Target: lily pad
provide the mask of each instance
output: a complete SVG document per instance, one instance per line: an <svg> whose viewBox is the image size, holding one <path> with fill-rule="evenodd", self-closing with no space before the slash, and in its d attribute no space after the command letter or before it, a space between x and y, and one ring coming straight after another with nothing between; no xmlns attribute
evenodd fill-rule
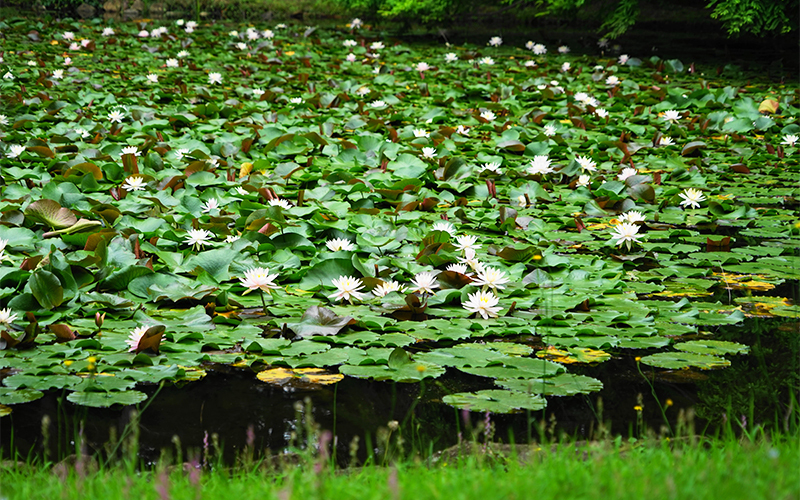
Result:
<svg viewBox="0 0 800 500"><path fill-rule="evenodd" d="M663 352L654 354L641 358L641 362L648 365L662 368L673 369L684 369L694 367L705 369L712 369L730 366L730 361L720 357L703 354L680 352Z"/></svg>
<svg viewBox="0 0 800 500"><path fill-rule="evenodd" d="M455 407L477 412L506 413L514 413L524 410L538 411L544 409L547 403L543 396L508 390L491 389L474 392L466 392L447 395L443 397L443 402Z"/></svg>

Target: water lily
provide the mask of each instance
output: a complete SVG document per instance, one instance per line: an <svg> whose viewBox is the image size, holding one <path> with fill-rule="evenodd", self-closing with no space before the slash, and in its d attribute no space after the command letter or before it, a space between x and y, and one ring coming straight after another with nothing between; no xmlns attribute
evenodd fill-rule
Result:
<svg viewBox="0 0 800 500"><path fill-rule="evenodd" d="M0 324L5 325L10 325L17 319L17 315L13 314L10 308L6 308L4 309L0 309Z"/></svg>
<svg viewBox="0 0 800 500"><path fill-rule="evenodd" d="M455 237L456 233L456 229L454 225L447 221L435 222L431 228L431 231L440 231L447 232L451 237Z"/></svg>
<svg viewBox="0 0 800 500"><path fill-rule="evenodd" d="M551 166L551 161L547 155L536 155L532 161L530 162L530 166L528 167L527 172L532 175L541 175L548 174L554 172L553 168Z"/></svg>
<svg viewBox="0 0 800 500"><path fill-rule="evenodd" d="M469 133L469 129L463 125L459 124L456 128L455 133L462 135L468 135Z"/></svg>
<svg viewBox="0 0 800 500"><path fill-rule="evenodd" d="M550 137L556 134L557 130L555 126L551 124L549 124L544 127L543 131L544 135Z"/></svg>
<svg viewBox="0 0 800 500"><path fill-rule="evenodd" d="M370 44L370 50L374 50L372 51L384 49L385 47L383 43L379 41L377 41Z"/></svg>
<svg viewBox="0 0 800 500"><path fill-rule="evenodd" d="M344 58L349 62L355 62L357 59L356 55L354 53L350 53Z"/></svg>
<svg viewBox="0 0 800 500"><path fill-rule="evenodd" d="M271 293L271 290L281 288L273 281L278 277L278 273L272 274L269 273L269 268L259 267L254 267L245 271L244 278L240 278L240 284L248 289L242 294L246 294L257 289L264 293Z"/></svg>
<svg viewBox="0 0 800 500"><path fill-rule="evenodd" d="M496 119L496 115L490 110L484 110L480 115L480 117L489 122L493 121Z"/></svg>
<svg viewBox="0 0 800 500"><path fill-rule="evenodd" d="M427 71L431 69L430 65L426 62L420 62L416 64L415 69L415 70L419 72L423 72Z"/></svg>
<svg viewBox="0 0 800 500"><path fill-rule="evenodd" d="M479 60L479 64L482 65L494 65L495 63L496 62L492 58L487 56L480 59Z"/></svg>
<svg viewBox="0 0 800 500"><path fill-rule="evenodd" d="M0 125L8 125L9 123L8 118L6 115L2 114L0 114Z"/></svg>
<svg viewBox="0 0 800 500"><path fill-rule="evenodd" d="M372 289L372 293L377 297L383 297L391 292L398 292L402 293L406 291L406 286L390 280L391 281L386 281Z"/></svg>
<svg viewBox="0 0 800 500"><path fill-rule="evenodd" d="M203 229L189 229L185 238L184 242L192 246L196 250L202 247L211 243L211 239L214 235L210 231Z"/></svg>
<svg viewBox="0 0 800 500"><path fill-rule="evenodd" d="M590 175L580 175L576 183L576 186L582 187L586 187L590 185L591 179Z"/></svg>
<svg viewBox="0 0 800 500"><path fill-rule="evenodd" d="M416 288L412 291L423 294L433 294L435 288L440 288L435 275L433 272L419 272L411 281Z"/></svg>
<svg viewBox="0 0 800 500"><path fill-rule="evenodd" d="M55 70L54 70L51 76L51 78L56 79L62 79L63 77L64 70L62 69L57 69Z"/></svg>
<svg viewBox="0 0 800 500"><path fill-rule="evenodd" d="M295 97L290 99L290 103L293 104L298 105L304 103L304 101L302 97Z"/></svg>
<svg viewBox="0 0 800 500"><path fill-rule="evenodd" d="M561 72L567 72L570 70L571 66L572 65L568 62L563 62L560 69Z"/></svg>
<svg viewBox="0 0 800 500"><path fill-rule="evenodd" d="M446 270L448 271L455 272L466 275L468 271L467 266L466 264L459 263L455 263L447 266Z"/></svg>
<svg viewBox="0 0 800 500"><path fill-rule="evenodd" d="M646 219L642 213L638 211L629 211L620 217L620 221L629 223L644 222Z"/></svg>
<svg viewBox="0 0 800 500"><path fill-rule="evenodd" d="M701 190L692 188L688 188L678 195L684 200L680 202L680 206L695 208L700 208L700 203L706 199Z"/></svg>
<svg viewBox="0 0 800 500"><path fill-rule="evenodd" d="M110 27L105 27L102 32L101 35L105 37L113 36L115 33L114 29Z"/></svg>
<svg viewBox="0 0 800 500"><path fill-rule="evenodd" d="M111 123L121 123L121 122L124 117L123 113L118 110L113 110L108 114L108 118Z"/></svg>
<svg viewBox="0 0 800 500"><path fill-rule="evenodd" d="M494 293L482 290L469 294L468 295L468 300L462 303L462 307L466 310L472 313L479 313L484 319L495 318L499 316L499 312L502 308L497 306L499 299Z"/></svg>
<svg viewBox="0 0 800 500"><path fill-rule="evenodd" d="M88 138L91 134L86 130L82 128L78 127L73 130L75 134L82 138Z"/></svg>
<svg viewBox="0 0 800 500"><path fill-rule="evenodd" d="M609 116L609 112L605 109L601 108L597 108L596 110L595 108L595 114L600 118L606 118Z"/></svg>
<svg viewBox="0 0 800 500"><path fill-rule="evenodd" d="M632 247L632 243L637 243L639 238L643 235L638 234L640 226L630 222L623 222L613 227L611 239L614 240L614 244L621 247L624 243L629 251Z"/></svg>
<svg viewBox="0 0 800 500"><path fill-rule="evenodd" d="M130 352L136 352L140 343L141 339L144 335L151 327L150 325L145 325L138 327L131 332L125 342L128 344Z"/></svg>
<svg viewBox="0 0 800 500"><path fill-rule="evenodd" d="M621 54L618 58L618 63L621 65L625 65L629 60L629 56L626 54Z"/></svg>
<svg viewBox="0 0 800 500"><path fill-rule="evenodd" d="M478 272L483 270L484 266L477 258L477 254L475 250L471 248L466 248L463 250L464 256L458 258L459 262L464 264L470 267L473 271Z"/></svg>
<svg viewBox="0 0 800 500"><path fill-rule="evenodd" d="M128 146L122 148L120 155L123 156L127 154L128 154L139 157L141 154L139 150L138 147L134 146Z"/></svg>
<svg viewBox="0 0 800 500"><path fill-rule="evenodd" d="M532 60L529 60L525 61L524 66L530 68L537 67L537 62L531 59Z"/></svg>
<svg viewBox="0 0 800 500"><path fill-rule="evenodd" d="M455 53L452 52L445 54L445 61L449 63L455 62L458 60L458 56Z"/></svg>
<svg viewBox="0 0 800 500"><path fill-rule="evenodd" d="M129 192L134 191L141 191L145 190L145 181L143 177L137 176L132 176L127 178L121 186L121 188Z"/></svg>
<svg viewBox="0 0 800 500"><path fill-rule="evenodd" d="M332 284L337 288L337 292L328 297L338 301L345 300L352 303L352 299L363 300L363 294L357 291L364 287L364 286L361 280L357 278L349 276L340 276L340 277L332 280Z"/></svg>
<svg viewBox="0 0 800 500"><path fill-rule="evenodd" d="M492 36L494 37L491 37L488 43L489 46L497 47L501 45L502 45L503 41L501 37L497 36Z"/></svg>
<svg viewBox="0 0 800 500"><path fill-rule="evenodd" d="M545 45L538 43L533 45L530 49L531 50L532 50L534 54L538 55L542 55L546 54L547 50L545 46Z"/></svg>
<svg viewBox="0 0 800 500"><path fill-rule="evenodd" d="M373 108L380 108L386 106L386 104L384 101L380 100L376 100L372 102L371 101L370 106Z"/></svg>
<svg viewBox="0 0 800 500"><path fill-rule="evenodd" d="M558 48L558 52L561 54L566 54L570 52L570 48L568 46L564 45L563 45L559 47Z"/></svg>
<svg viewBox="0 0 800 500"><path fill-rule="evenodd" d="M291 203L287 200L279 198L274 198L270 200L269 201L269 205L272 206L278 206L284 209L291 209L292 207Z"/></svg>
<svg viewBox="0 0 800 500"><path fill-rule="evenodd" d="M170 68L175 68L179 67L179 63L178 59L174 58L168 58L166 61L166 66Z"/></svg>
<svg viewBox="0 0 800 500"><path fill-rule="evenodd" d="M436 148L432 147L423 147L422 150L422 154L423 158L431 159L436 158L437 154Z"/></svg>
<svg viewBox="0 0 800 500"><path fill-rule="evenodd" d="M350 21L349 26L353 29L357 29L362 27L362 22L360 18L354 18Z"/></svg>
<svg viewBox="0 0 800 500"><path fill-rule="evenodd" d="M460 235L456 237L456 248L463 253L465 253L469 250L474 252L481 248L481 245L477 244L478 237L474 235Z"/></svg>
<svg viewBox="0 0 800 500"><path fill-rule="evenodd" d="M680 113L676 110L668 110L663 112L662 117L664 120L673 122L677 122L681 117Z"/></svg>
<svg viewBox="0 0 800 500"><path fill-rule="evenodd" d="M414 129L413 131L413 135L417 138L426 138L430 137L430 132L427 131L423 129Z"/></svg>
<svg viewBox="0 0 800 500"><path fill-rule="evenodd" d="M21 145L17 145L15 144L9 146L9 150L7 151L6 156L9 158L16 158L20 156L26 149L26 147Z"/></svg>
<svg viewBox="0 0 800 500"><path fill-rule="evenodd" d="M243 51L248 49L248 45L246 43L242 42L239 42L235 44L238 49Z"/></svg>
<svg viewBox="0 0 800 500"><path fill-rule="evenodd" d="M617 86L620 82L619 78L614 75L610 75L612 76L607 77L605 81L606 85L613 86Z"/></svg>
<svg viewBox="0 0 800 500"><path fill-rule="evenodd" d="M214 210L218 210L220 207L219 201L215 198L211 198L205 202L201 207L201 213L208 213Z"/></svg>
<svg viewBox="0 0 800 500"><path fill-rule="evenodd" d="M617 178L620 182L624 181L628 178L638 174L638 169L629 167L624 169L623 170L620 174L618 174Z"/></svg>
<svg viewBox="0 0 800 500"><path fill-rule="evenodd" d="M477 272L476 280L472 283L478 286L482 286L484 291L490 288L496 291L504 289L505 284L509 283L509 279L505 277L505 272L491 267L486 266Z"/></svg>
<svg viewBox="0 0 800 500"><path fill-rule="evenodd" d="M575 160L581 167L583 171L589 171L591 172L596 171L596 163L588 157L576 156Z"/></svg>
<svg viewBox="0 0 800 500"><path fill-rule="evenodd" d="M69 31L65 31L62 35L62 38L65 40L73 40L74 38L74 33Z"/></svg>
<svg viewBox="0 0 800 500"><path fill-rule="evenodd" d="M334 238L326 242L326 245L330 251L353 251L357 248L350 240L342 238Z"/></svg>
<svg viewBox="0 0 800 500"><path fill-rule="evenodd" d="M177 53L176 57L180 59L188 57L190 55L189 51L186 50L182 50Z"/></svg>
<svg viewBox="0 0 800 500"><path fill-rule="evenodd" d="M479 173L483 172L488 171L494 174L501 174L502 170L499 162L492 162L488 163L485 163L479 167Z"/></svg>
<svg viewBox="0 0 800 500"><path fill-rule="evenodd" d="M220 73L216 72L212 72L208 74L209 83L212 84L221 84L222 82L222 76Z"/></svg>
<svg viewBox="0 0 800 500"><path fill-rule="evenodd" d="M658 145L663 146L668 146L673 145L676 143L675 142L671 137L667 136L661 136L658 141Z"/></svg>
<svg viewBox="0 0 800 500"><path fill-rule="evenodd" d="M342 43L344 47L355 47L357 44L356 40L348 39L346 41L345 39Z"/></svg>
<svg viewBox="0 0 800 500"><path fill-rule="evenodd" d="M788 146L790 147L794 147L796 143L800 140L800 136L799 138L798 135L791 134L787 134L783 136L783 140L780 144Z"/></svg>

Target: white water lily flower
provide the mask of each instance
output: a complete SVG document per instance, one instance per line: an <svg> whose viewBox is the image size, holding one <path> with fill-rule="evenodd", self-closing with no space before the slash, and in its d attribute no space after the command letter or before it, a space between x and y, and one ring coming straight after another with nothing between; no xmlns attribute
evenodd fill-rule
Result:
<svg viewBox="0 0 800 500"><path fill-rule="evenodd" d="M430 132L427 131L423 129L414 129L413 131L413 135L417 138L426 138L430 137Z"/></svg>
<svg viewBox="0 0 800 500"><path fill-rule="evenodd" d="M143 30L139 31L137 36L140 38L148 38L150 35L148 31L146 30Z"/></svg>
<svg viewBox="0 0 800 500"><path fill-rule="evenodd" d="M614 86L619 85L620 81L618 77L614 75L610 75L612 76L607 77L605 81L606 84L610 86Z"/></svg>
<svg viewBox="0 0 800 500"><path fill-rule="evenodd" d="M792 147L800 140L800 138L798 135L791 134L787 134L783 136L783 141L780 143L787 146Z"/></svg>
<svg viewBox="0 0 800 500"><path fill-rule="evenodd" d="M272 206L279 206L284 209L288 209L292 208L292 207L291 203L287 200L279 198L275 199L273 199L269 200L269 205Z"/></svg>
<svg viewBox="0 0 800 500"><path fill-rule="evenodd" d="M350 21L349 26L353 29L357 29L361 27L362 27L362 22L360 18L354 18Z"/></svg>
<svg viewBox="0 0 800 500"><path fill-rule="evenodd" d="M187 235L184 241L186 244L190 245L196 249L196 250L202 247L211 243L211 239L214 235L210 231L203 229L190 229L187 231Z"/></svg>
<svg viewBox="0 0 800 500"><path fill-rule="evenodd" d="M455 131L455 133L462 135L468 135L469 133L469 129L463 125L458 125Z"/></svg>
<svg viewBox="0 0 800 500"><path fill-rule="evenodd" d="M588 157L576 156L575 161L581 166L582 170L587 171L596 171L596 163Z"/></svg>
<svg viewBox="0 0 800 500"><path fill-rule="evenodd" d="M133 176L128 178L127 178L121 186L121 188L129 192L134 191L141 191L145 190L145 181L143 177L137 176Z"/></svg>
<svg viewBox="0 0 800 500"><path fill-rule="evenodd" d="M178 59L174 58L168 58L166 61L166 66L170 68L175 68L179 67L179 63Z"/></svg>
<svg viewBox="0 0 800 500"><path fill-rule="evenodd" d="M619 181L624 181L628 178L630 177L638 174L638 170L636 168L628 167L624 169L623 170L617 177Z"/></svg>
<svg viewBox="0 0 800 500"><path fill-rule="evenodd" d="M181 160L190 152L187 148L180 148L176 150L174 150L174 153L176 157L176 159Z"/></svg>
<svg viewBox="0 0 800 500"><path fill-rule="evenodd" d="M177 53L177 58L179 58L179 59L188 57L191 54L186 50L182 50Z"/></svg>
<svg viewBox="0 0 800 500"><path fill-rule="evenodd" d="M278 276L278 274L269 274L269 268L256 267L245 270L244 278L240 278L240 283L248 289L242 294L246 294L257 289L258 289L266 293L271 293L271 290L281 288L273 282Z"/></svg>
<svg viewBox="0 0 800 500"><path fill-rule="evenodd" d="M141 153L138 148L139 147L133 146L129 146L122 148L120 155L123 156L127 154L130 154L137 157L141 155Z"/></svg>
<svg viewBox="0 0 800 500"><path fill-rule="evenodd" d="M140 340L151 326L149 325L145 325L136 328L130 333L128 338L125 342L129 347L129 352L134 352L137 350Z"/></svg>
<svg viewBox="0 0 800 500"><path fill-rule="evenodd" d="M397 282L393 281L386 281L372 289L372 293L377 297L383 297L391 292L397 292L404 293L406 289L406 285L401 285Z"/></svg>
<svg viewBox="0 0 800 500"><path fill-rule="evenodd" d="M222 82L222 75L217 72L213 72L208 75L210 85L211 84L221 84Z"/></svg>
<svg viewBox="0 0 800 500"><path fill-rule="evenodd" d="M531 50L537 55L542 55L546 54L547 50L544 44L535 44L529 49Z"/></svg>
<svg viewBox="0 0 800 500"><path fill-rule="evenodd" d="M431 272L419 272L411 282L416 288L412 291L425 294L427 293L433 294L435 288L440 288L435 275Z"/></svg>
<svg viewBox="0 0 800 500"><path fill-rule="evenodd" d="M259 88L253 88L252 91L253 95L257 97L261 97L265 92L265 91Z"/></svg>
<svg viewBox="0 0 800 500"><path fill-rule="evenodd" d="M357 44L356 40L348 39L343 41L343 46L346 47L355 47Z"/></svg>
<svg viewBox="0 0 800 500"><path fill-rule="evenodd" d="M458 257L459 262L464 264L470 267L473 271L478 272L482 271L484 267L483 264L478 261L476 251L470 248L466 248L464 251L464 257Z"/></svg>
<svg viewBox="0 0 800 500"><path fill-rule="evenodd" d="M3 309L0 309L0 324L9 325L17 319L17 315L11 313L11 309L7 308Z"/></svg>
<svg viewBox="0 0 800 500"><path fill-rule="evenodd" d="M458 60L458 56L455 53L452 52L445 54L445 61L449 63L455 62Z"/></svg>
<svg viewBox="0 0 800 500"><path fill-rule="evenodd" d="M550 137L556 134L557 130L555 126L551 124L547 124L544 128L543 132L545 136Z"/></svg>
<svg viewBox="0 0 800 500"><path fill-rule="evenodd" d="M571 66L572 65L568 62L563 62L560 69L561 72L567 72L570 70Z"/></svg>
<svg viewBox="0 0 800 500"><path fill-rule="evenodd" d="M541 175L548 174L554 172L553 168L551 166L551 160L545 155L536 155L532 161L530 162L530 166L528 167L527 172L532 175Z"/></svg>
<svg viewBox="0 0 800 500"><path fill-rule="evenodd" d="M675 143L675 142L671 137L667 136L660 136L658 145L664 146L668 146L676 144Z"/></svg>
<svg viewBox="0 0 800 500"><path fill-rule="evenodd" d="M423 158L431 159L436 158L437 154L436 148L430 147L423 147L422 150L422 154Z"/></svg>
<svg viewBox="0 0 800 500"><path fill-rule="evenodd" d="M261 32L262 36L267 39L270 40L275 36L273 31L268 29L265 30Z"/></svg>
<svg viewBox="0 0 800 500"><path fill-rule="evenodd" d="M700 203L706 199L701 190L692 188L688 188L678 195L684 200L680 202L680 206L688 206L694 208L700 208Z"/></svg>
<svg viewBox="0 0 800 500"><path fill-rule="evenodd" d="M491 267L484 267L479 271L477 271L476 279L473 283L477 286L482 286L484 291L490 288L496 291L504 289L504 285L510 281L505 276L505 272Z"/></svg>
<svg viewBox="0 0 800 500"><path fill-rule="evenodd" d="M431 228L431 231L440 231L447 232L450 236L455 237L456 233L456 229L454 225L447 221L435 222Z"/></svg>
<svg viewBox="0 0 800 500"><path fill-rule="evenodd" d="M496 174L501 174L502 170L499 162L493 162L489 163L486 163L478 167L480 168L479 173L486 171Z"/></svg>
<svg viewBox="0 0 800 500"><path fill-rule="evenodd" d="M26 149L26 147L22 145L18 145L14 144L15 145L10 145L9 149L5 155L9 158L16 158L20 156Z"/></svg>
<svg viewBox="0 0 800 500"><path fill-rule="evenodd" d="M54 70L51 76L52 79L62 79L63 77L64 70L62 69L58 69Z"/></svg>
<svg viewBox="0 0 800 500"><path fill-rule="evenodd" d="M356 55L354 53L350 53L344 58L349 62L355 62L357 59Z"/></svg>
<svg viewBox="0 0 800 500"><path fill-rule="evenodd" d="M219 201L215 198L210 198L207 202L202 205L201 208L202 213L208 213L214 210L218 210L220 207Z"/></svg>
<svg viewBox="0 0 800 500"><path fill-rule="evenodd" d="M330 251L353 251L357 248L350 240L342 238L334 238L326 242L326 245Z"/></svg>
<svg viewBox="0 0 800 500"><path fill-rule="evenodd" d="M90 133L86 130L82 128L79 127L74 129L74 133L75 133L82 138L86 138L90 136Z"/></svg>
<svg viewBox="0 0 800 500"><path fill-rule="evenodd" d="M645 217L640 211L630 211L622 215L619 219L620 221L630 223L643 222L647 219Z"/></svg>
<svg viewBox="0 0 800 500"><path fill-rule="evenodd" d="M530 67L528 68L536 67L537 65L537 63L533 60L526 60L524 64L525 67Z"/></svg>
<svg viewBox="0 0 800 500"><path fill-rule="evenodd" d="M370 50L374 50L372 51L384 49L385 47L383 43L379 41L377 41L370 44Z"/></svg>
<svg viewBox="0 0 800 500"><path fill-rule="evenodd" d="M676 110L668 110L663 112L662 117L664 120L668 121L677 122L681 117L680 113Z"/></svg>
<svg viewBox="0 0 800 500"><path fill-rule="evenodd" d="M423 72L427 71L431 69L430 65L426 62L420 62L416 64L415 69L415 70L419 72Z"/></svg>
<svg viewBox="0 0 800 500"><path fill-rule="evenodd" d="M480 114L480 117L488 121L489 122L493 121L496 119L496 115L490 110L486 110Z"/></svg>
<svg viewBox="0 0 800 500"><path fill-rule="evenodd" d="M456 248L460 251L466 254L470 250L474 252L481 248L481 244L477 244L477 236L473 235L460 235L456 237Z"/></svg>
<svg viewBox="0 0 800 500"><path fill-rule="evenodd" d="M589 186L591 179L590 175L580 175L577 181L576 186L585 187Z"/></svg>
<svg viewBox="0 0 800 500"><path fill-rule="evenodd" d="M123 113L118 110L113 110L108 114L108 118L111 123L121 123L121 122L124 117Z"/></svg>
<svg viewBox="0 0 800 500"><path fill-rule="evenodd" d="M361 97L365 96L371 92L369 88L365 86L361 86L363 87L359 87L356 91L356 94Z"/></svg>
<svg viewBox="0 0 800 500"><path fill-rule="evenodd" d="M62 38L65 40L73 40L74 38L74 33L69 31L65 31L62 35Z"/></svg>
<svg viewBox="0 0 800 500"><path fill-rule="evenodd" d="M153 84L158 83L158 75L151 73L147 75L146 76L146 77L149 83Z"/></svg>
<svg viewBox="0 0 800 500"><path fill-rule="evenodd" d="M295 97L290 99L290 103L297 105L304 103L304 101L302 97Z"/></svg>
<svg viewBox="0 0 800 500"><path fill-rule="evenodd" d="M501 37L497 36L492 36L494 37L491 37L488 43L488 45L495 47L502 45L503 41Z"/></svg>
<svg viewBox="0 0 800 500"><path fill-rule="evenodd" d="M386 104L384 101L380 100L376 100L372 102L371 101L370 106L373 108L380 108L386 106Z"/></svg>
<svg viewBox="0 0 800 500"><path fill-rule="evenodd" d="M71 57L65 57L63 61L63 65L68 66L72 64L72 60Z"/></svg>
<svg viewBox="0 0 800 500"><path fill-rule="evenodd" d="M232 243L240 239L240 235L228 235L227 237L226 235L225 242L228 243Z"/></svg>
<svg viewBox="0 0 800 500"><path fill-rule="evenodd" d="M1 114L0 115L0 125L8 125L9 123L7 115Z"/></svg>
<svg viewBox="0 0 800 500"><path fill-rule="evenodd" d="M110 27L105 27L102 32L102 36L106 37L113 36L115 33L114 29Z"/></svg>
<svg viewBox="0 0 800 500"><path fill-rule="evenodd" d="M598 117L602 118L606 118L609 116L609 112L605 109L601 108L597 108L596 110L595 108L595 113Z"/></svg>
<svg viewBox="0 0 800 500"><path fill-rule="evenodd" d="M566 54L570 52L570 48L568 46L564 45L563 45L558 48L558 52L561 54Z"/></svg>
<svg viewBox="0 0 800 500"><path fill-rule="evenodd" d="M492 58L487 56L480 59L479 60L479 64L482 65L493 65L496 63L495 62Z"/></svg>
<svg viewBox="0 0 800 500"><path fill-rule="evenodd" d="M499 298L493 293L482 290L468 295L468 300L463 303L462 307L466 310L472 313L479 313L484 319L495 318L499 316L499 312L502 308L498 306Z"/></svg>
<svg viewBox="0 0 800 500"><path fill-rule="evenodd" d="M246 31L247 38L248 40L253 41L258 39L259 38L259 34L256 30L252 28L248 28L247 33Z"/></svg>
<svg viewBox="0 0 800 500"><path fill-rule="evenodd" d="M455 272L466 275L468 271L467 266L466 264L456 263L447 266L446 270L448 271Z"/></svg>
<svg viewBox="0 0 800 500"><path fill-rule="evenodd" d="M364 287L364 286L361 280L357 278L349 276L340 276L340 277L332 280L332 284L337 288L337 292L328 297L338 301L345 300L352 303L352 299L363 300L363 294L357 291Z"/></svg>
<svg viewBox="0 0 800 500"><path fill-rule="evenodd" d="M621 54L618 59L618 63L622 65L624 65L628 62L629 58L630 57L626 54Z"/></svg>
<svg viewBox="0 0 800 500"><path fill-rule="evenodd" d="M239 35L238 31L234 30L233 30L228 33L230 37L238 37Z"/></svg>
<svg viewBox="0 0 800 500"><path fill-rule="evenodd" d="M630 251L632 243L637 243L639 238L643 235L638 234L640 226L636 224L628 222L624 222L612 228L612 233L611 240L617 240L613 243L619 247L625 244Z"/></svg>
<svg viewBox="0 0 800 500"><path fill-rule="evenodd" d="M243 51L248 49L248 45L246 43L242 42L238 42L236 45L236 46L238 49Z"/></svg>

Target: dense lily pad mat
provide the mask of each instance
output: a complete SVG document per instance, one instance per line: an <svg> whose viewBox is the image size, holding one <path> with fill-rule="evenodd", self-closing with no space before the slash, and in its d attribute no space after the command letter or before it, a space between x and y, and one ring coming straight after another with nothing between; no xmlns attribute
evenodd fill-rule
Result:
<svg viewBox="0 0 800 500"><path fill-rule="evenodd" d="M45 389L67 388L71 403L95 406L136 403L146 397L136 384L194 382L216 363L248 369L265 382L313 388L348 376L415 383L454 370L495 380L497 389L448 395L444 402L473 410L505 412L544 408L546 395L573 395L602 389L600 381L568 372L576 364L595 364L620 355L642 356L642 363L666 369L725 367L748 346L711 339L715 326L740 323L747 315L798 316L791 297L758 297L784 283L798 280L798 91L782 86L740 86L700 74L677 60L639 59L625 55L575 56L532 42L526 46L446 47L411 46L363 29L172 24L158 27L144 22L109 26L10 20L0 23L2 34L0 145L2 176L0 299L0 368L8 368L0 403L9 406L37 399Z"/></svg>

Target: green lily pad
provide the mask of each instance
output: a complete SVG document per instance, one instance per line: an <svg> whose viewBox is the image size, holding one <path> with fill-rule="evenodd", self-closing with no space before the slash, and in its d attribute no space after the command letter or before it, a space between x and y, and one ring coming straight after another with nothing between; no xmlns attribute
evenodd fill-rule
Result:
<svg viewBox="0 0 800 500"><path fill-rule="evenodd" d="M493 389L474 392L466 392L447 395L443 397L443 402L455 407L477 412L506 413L515 413L524 410L536 411L544 409L547 403L543 396L514 391Z"/></svg>
<svg viewBox="0 0 800 500"><path fill-rule="evenodd" d="M720 357L710 355L681 352L664 352L650 355L642 358L641 362L648 365L662 368L673 369L683 369L693 367L704 369L709 369L720 368L730 366L730 361Z"/></svg>
<svg viewBox="0 0 800 500"><path fill-rule="evenodd" d="M681 342L674 345L675 348L681 351L702 354L713 355L736 354L744 354L750 351L748 346L735 342L711 340L693 340L691 341Z"/></svg>
<svg viewBox="0 0 800 500"><path fill-rule="evenodd" d="M496 380L496 385L512 390L520 392L545 395L560 396L569 396L577 394L585 394L602 390L603 386L602 382L594 378L586 376L564 373L551 378L543 379L528 379Z"/></svg>
<svg viewBox="0 0 800 500"><path fill-rule="evenodd" d="M125 406L137 404L146 400L147 395L139 391L131 390L126 391L100 392L72 392L67 395L67 400L77 405L102 408L109 407L115 405L121 405Z"/></svg>

